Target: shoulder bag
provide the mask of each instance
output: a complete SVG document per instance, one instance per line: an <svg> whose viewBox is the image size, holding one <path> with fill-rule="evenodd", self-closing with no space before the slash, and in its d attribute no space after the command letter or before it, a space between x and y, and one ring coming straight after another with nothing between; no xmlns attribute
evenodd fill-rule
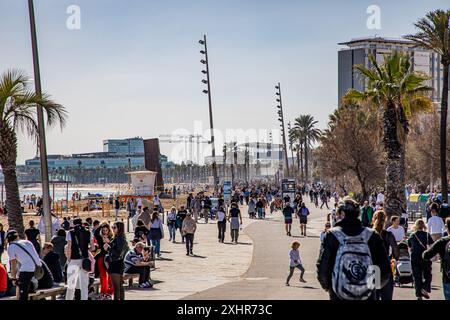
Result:
<svg viewBox="0 0 450 320"><path fill-rule="evenodd" d="M92 267L92 263L90 259L89 258L89 253L87 258L84 258L79 244L78 238L75 233L74 231L73 233L73 237L76 242L80 256L82 259L82 269L87 272L91 272Z"/></svg>

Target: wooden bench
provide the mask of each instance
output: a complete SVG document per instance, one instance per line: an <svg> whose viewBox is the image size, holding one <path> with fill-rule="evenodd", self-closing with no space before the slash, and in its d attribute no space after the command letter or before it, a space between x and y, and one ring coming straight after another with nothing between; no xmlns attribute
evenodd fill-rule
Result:
<svg viewBox="0 0 450 320"><path fill-rule="evenodd" d="M38 290L34 293L30 293L29 295L29 299L32 300L41 300L51 296L51 300L56 300L57 295L62 295L66 293L67 286L63 285L58 285L54 287L49 289L40 289Z"/></svg>
<svg viewBox="0 0 450 320"><path fill-rule="evenodd" d="M128 286L131 287L133 286L134 278L139 278L140 275L138 274L130 274L124 273L123 279L125 280L123 281L127 281L128 279Z"/></svg>

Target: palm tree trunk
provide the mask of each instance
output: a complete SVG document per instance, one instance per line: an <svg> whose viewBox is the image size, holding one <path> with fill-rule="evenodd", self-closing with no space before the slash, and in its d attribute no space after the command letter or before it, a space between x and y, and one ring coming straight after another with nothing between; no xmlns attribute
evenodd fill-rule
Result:
<svg viewBox="0 0 450 320"><path fill-rule="evenodd" d="M449 79L449 64L444 64L443 81L443 87L441 103L441 113L440 136L440 162L441 180L441 184L442 200L448 202L448 191L447 168L446 162L447 156L447 152L446 148L447 144L447 123L448 101Z"/></svg>
<svg viewBox="0 0 450 320"><path fill-rule="evenodd" d="M298 147L296 151L297 163L297 170L300 174L300 152Z"/></svg>
<svg viewBox="0 0 450 320"><path fill-rule="evenodd" d="M383 125L384 135L383 139L386 159L385 186L386 190L384 207L387 217L387 222L389 225L390 219L393 215L400 216L405 205L405 196L403 191L404 185L402 179L404 175L402 172L402 163L404 159L402 152L404 149L400 143L397 128L398 124L398 118L396 112L394 103L389 103L383 113Z"/></svg>
<svg viewBox="0 0 450 320"><path fill-rule="evenodd" d="M304 158L305 164L305 180L308 181L308 150L307 139L305 139L304 150L305 160Z"/></svg>
<svg viewBox="0 0 450 320"><path fill-rule="evenodd" d="M4 123L0 122L0 164L4 177L6 193L6 209L8 216L8 228L11 230L16 230L22 238L24 235L24 228L21 203L16 173L17 143L17 138L15 132L7 127Z"/></svg>
<svg viewBox="0 0 450 320"><path fill-rule="evenodd" d="M304 174L303 157L303 149L302 145L304 144L300 143L300 166L301 178L302 182L304 179Z"/></svg>

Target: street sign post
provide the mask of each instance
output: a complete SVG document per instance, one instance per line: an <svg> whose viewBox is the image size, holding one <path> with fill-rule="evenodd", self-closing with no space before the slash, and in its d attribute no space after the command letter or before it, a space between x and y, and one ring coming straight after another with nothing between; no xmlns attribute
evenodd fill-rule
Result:
<svg viewBox="0 0 450 320"><path fill-rule="evenodd" d="M282 182L282 196L283 200L284 198L287 194L290 198L291 207L293 204L293 200L295 199L296 185L295 180L293 179L283 179Z"/></svg>
<svg viewBox="0 0 450 320"><path fill-rule="evenodd" d="M230 204L231 196L231 190L232 186L231 181L227 180L225 181L224 182L223 190L224 194L224 200L227 205Z"/></svg>

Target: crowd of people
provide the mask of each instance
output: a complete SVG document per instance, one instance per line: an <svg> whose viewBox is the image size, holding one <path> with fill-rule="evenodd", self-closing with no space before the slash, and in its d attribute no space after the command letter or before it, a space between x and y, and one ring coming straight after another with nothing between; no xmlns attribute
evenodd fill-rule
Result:
<svg viewBox="0 0 450 320"><path fill-rule="evenodd" d="M117 219L113 224L96 220L64 217L51 242L42 243L39 229L31 219L23 240L15 230L4 231L0 223L0 260L3 252L8 251L10 270L9 275L4 266L0 267L0 297L12 294L15 286L19 287L19 299L28 300L29 293L41 289L51 288L55 283L66 283L65 299L87 300L90 295L95 277L100 280L100 300L125 300L124 274L139 274L139 289L153 288L150 272L155 259L161 256L161 241L168 231L169 242L176 243L178 238L186 249L186 256L194 256L194 237L200 222L208 224L210 220L217 220L217 240L224 244L228 228L231 243L238 244L239 234L243 224L242 206L246 205L248 219L264 219L269 214L280 211L284 220L286 236L291 237L293 219L298 219L301 235L306 238L308 219L311 213L307 203L321 209L325 207L330 210L323 231L320 236L321 246L317 263L318 282L333 300L348 300L367 299L392 300L395 285L414 284L417 299L430 299L432 259L440 259L444 294L445 299L450 300L450 220L447 204L434 196L427 205L426 220L418 219L408 229L408 214L388 217L383 209L385 197L382 190L370 195L369 199L361 204L348 196L341 200L337 191L321 185L299 185L293 198L283 193L279 185L262 183L242 184L237 183L227 200L222 190L215 190L213 194L202 191L195 194L189 193L185 204L171 207L166 216L161 201L157 195L153 200L153 208L145 207L142 199L132 198L125 204L133 227L131 242L126 239L125 224ZM307 282L304 278L305 269L300 257L301 241L293 241L289 253L289 272L285 283L288 287L296 269L300 271L299 282ZM371 271L378 272L375 286L365 281ZM113 203L120 200L112 197Z"/></svg>

